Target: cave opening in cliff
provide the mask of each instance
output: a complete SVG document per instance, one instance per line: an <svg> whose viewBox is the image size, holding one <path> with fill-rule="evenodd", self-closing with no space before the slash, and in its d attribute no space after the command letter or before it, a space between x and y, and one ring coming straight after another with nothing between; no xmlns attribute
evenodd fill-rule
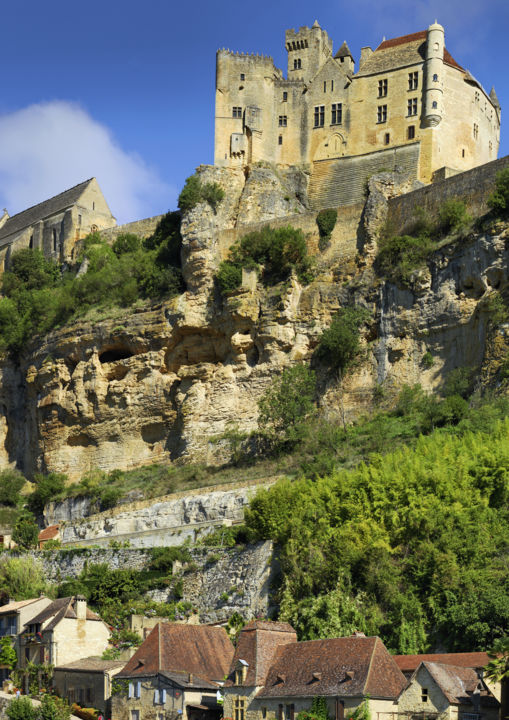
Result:
<svg viewBox="0 0 509 720"><path fill-rule="evenodd" d="M104 351L99 354L99 359L101 363L108 363L115 362L133 357L134 353L127 349L123 348L116 348Z"/></svg>

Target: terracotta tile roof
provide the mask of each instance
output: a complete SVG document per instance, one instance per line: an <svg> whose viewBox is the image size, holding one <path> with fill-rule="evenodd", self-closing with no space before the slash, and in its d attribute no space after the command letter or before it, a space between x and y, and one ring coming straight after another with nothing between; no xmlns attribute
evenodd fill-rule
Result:
<svg viewBox="0 0 509 720"><path fill-rule="evenodd" d="M479 686L480 680L475 670L467 667L459 667L437 663L429 662L423 662L422 664L428 671L451 704L470 704L471 701L469 695Z"/></svg>
<svg viewBox="0 0 509 720"><path fill-rule="evenodd" d="M394 655L393 658L400 670L404 672L411 672L415 671L421 662L431 662L456 666L458 667L479 668L483 667L489 662L489 658L486 652L466 652L462 653L425 654L417 655Z"/></svg>
<svg viewBox="0 0 509 720"><path fill-rule="evenodd" d="M383 50L391 48L419 40L426 40L427 36L427 31L425 30L414 33L398 37L383 41L376 49L376 51Z"/></svg>
<svg viewBox="0 0 509 720"><path fill-rule="evenodd" d="M41 599L41 597L25 600L12 602L2 606L0 606L0 614L4 614L18 611L20 609L37 601Z"/></svg>
<svg viewBox="0 0 509 720"><path fill-rule="evenodd" d="M190 625L171 623L158 623L122 670L122 676L131 676L153 674L160 672L191 674L208 681L222 681L230 667L234 651L233 646L224 628L201 625Z"/></svg>
<svg viewBox="0 0 509 720"><path fill-rule="evenodd" d="M41 541L52 539L56 537L59 533L59 524L55 524L47 527L40 531L38 536L38 540Z"/></svg>
<svg viewBox="0 0 509 720"><path fill-rule="evenodd" d="M76 597L72 596L65 598L61 598L54 601L38 614L30 620L30 624L42 624L50 620L46 626L41 629L44 631L51 630L64 618L76 619L76 614L74 608ZM86 620L98 621L102 622L101 618L87 607L86 610Z"/></svg>
<svg viewBox="0 0 509 720"><path fill-rule="evenodd" d="M26 228L47 217L64 210L77 202L80 197L88 185L95 178L91 178L55 196L14 215L7 220L0 230L0 240L10 235Z"/></svg>
<svg viewBox="0 0 509 720"><path fill-rule="evenodd" d="M257 697L304 696L308 697L337 695L342 696L396 698L408 683L380 639L376 637L352 636L347 637L296 643L278 648L264 686Z"/></svg>
<svg viewBox="0 0 509 720"><path fill-rule="evenodd" d="M230 671L230 675L226 685L232 685L234 678L233 674L240 659L247 663L247 673L243 685L248 686L259 686L263 685L277 648L290 643L296 643L297 637L294 629L288 623L254 620L244 625L239 637Z"/></svg>
<svg viewBox="0 0 509 720"><path fill-rule="evenodd" d="M102 672L113 669L123 667L126 661L118 660L104 660L97 656L93 656L84 658L62 665L55 666L55 670L65 670L89 672Z"/></svg>

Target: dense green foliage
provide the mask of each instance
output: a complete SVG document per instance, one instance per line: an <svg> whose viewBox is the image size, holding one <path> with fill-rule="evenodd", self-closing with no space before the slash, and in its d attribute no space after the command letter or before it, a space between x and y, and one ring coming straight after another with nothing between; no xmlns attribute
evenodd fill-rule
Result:
<svg viewBox="0 0 509 720"><path fill-rule="evenodd" d="M7 718L10 720L38 720L39 716L37 710L29 698L25 696L21 696L12 700L7 706L6 711Z"/></svg>
<svg viewBox="0 0 509 720"><path fill-rule="evenodd" d="M199 202L207 202L216 213L218 204L224 199L224 191L216 182L202 183L199 177L195 174L187 178L178 199L178 207L183 212L187 212L194 208Z"/></svg>
<svg viewBox="0 0 509 720"><path fill-rule="evenodd" d="M38 540L39 529L32 514L28 512L23 512L17 518L12 535L12 539L20 548L25 549L37 548Z"/></svg>
<svg viewBox="0 0 509 720"><path fill-rule="evenodd" d="M317 350L317 356L322 359L333 369L344 371L354 360L359 352L360 328L370 317L369 311L364 308L355 306L348 306L340 309L333 319L329 328L322 333Z"/></svg>
<svg viewBox="0 0 509 720"><path fill-rule="evenodd" d="M497 173L496 178L495 189L488 199L488 205L493 211L497 215L504 217L509 214L509 168L506 168Z"/></svg>
<svg viewBox="0 0 509 720"><path fill-rule="evenodd" d="M69 720L71 716L71 709L66 700L48 693L44 693L42 697L41 704L39 708L39 716L40 720Z"/></svg>
<svg viewBox="0 0 509 720"><path fill-rule="evenodd" d="M472 432L463 427L463 434L452 435L447 429L417 440L414 448L403 448L384 456L372 454L369 465L362 464L351 471L339 471L321 480L282 481L268 490L259 491L246 514L246 524L258 538L273 538L282 548L281 618L292 623L302 638L342 635L359 628L370 634L380 634L391 649L408 653L424 651L436 643L453 650L487 648L509 623L509 579L506 571L509 542L509 419L496 423L490 432Z"/></svg>
<svg viewBox="0 0 509 720"><path fill-rule="evenodd" d="M320 249L323 249L329 241L333 230L337 221L337 209L324 209L317 214L316 221L319 231L320 245Z"/></svg>
<svg viewBox="0 0 509 720"><path fill-rule="evenodd" d="M13 598L16 600L23 600L35 597L47 591L47 586L42 565L35 560L31 556L11 557L5 555L0 558L0 593L5 598Z"/></svg>
<svg viewBox="0 0 509 720"><path fill-rule="evenodd" d="M28 498L27 503L28 508L35 514L41 514L46 503L57 498L63 493L66 484L67 476L60 473L49 473L48 475L36 474L34 478L35 488Z"/></svg>
<svg viewBox="0 0 509 720"><path fill-rule="evenodd" d="M242 278L241 273L243 267L247 269L256 269L261 275L262 282L266 285L273 285L287 279L294 270L302 282L309 282L311 278L311 260L307 251L306 240L302 231L289 226L274 228L267 226L260 230L252 232L244 236L231 247L228 260L221 263L217 279L221 292L228 292L239 286Z"/></svg>
<svg viewBox="0 0 509 720"><path fill-rule="evenodd" d="M445 234L462 231L468 226L472 219L467 212L465 204L460 200L454 199L450 199L443 202L438 214L439 218L439 229Z"/></svg>
<svg viewBox="0 0 509 720"><path fill-rule="evenodd" d="M296 720L330 720L330 717L328 713L327 700L325 697L315 696L312 700L310 709L299 712Z"/></svg>
<svg viewBox="0 0 509 720"><path fill-rule="evenodd" d="M10 637L2 637L0 640L0 665L12 669L16 666L17 662L17 656Z"/></svg>
<svg viewBox="0 0 509 720"><path fill-rule="evenodd" d="M25 479L16 469L5 469L0 472L0 505L5 505L11 507L17 507L20 503L20 491L25 483Z"/></svg>
<svg viewBox="0 0 509 720"><path fill-rule="evenodd" d="M39 250L24 249L13 254L8 270L2 276L2 297L0 301L0 350L18 351L37 334L44 333L95 306L107 307L112 306L126 307L141 299L154 299L177 294L184 289L180 267L180 217L178 213L168 213L161 221L153 236L143 242L133 234L120 234L111 247L97 233L89 236L83 243L82 256L84 263L81 272L65 270L52 260L46 260Z"/></svg>

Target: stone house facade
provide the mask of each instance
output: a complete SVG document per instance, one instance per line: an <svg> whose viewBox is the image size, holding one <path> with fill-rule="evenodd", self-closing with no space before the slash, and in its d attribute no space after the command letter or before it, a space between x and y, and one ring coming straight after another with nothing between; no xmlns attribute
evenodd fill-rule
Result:
<svg viewBox="0 0 509 720"><path fill-rule="evenodd" d="M444 28L436 22L424 31L384 41L376 49L362 48L358 70L346 41L334 55L332 40L316 21L312 27L286 31L285 44L288 55L287 78L270 57L219 50L216 59L215 164L219 166L243 166L260 161L286 165L309 165L312 175L321 172L320 163L325 160L358 157L365 158L367 168L371 154L384 152L383 160L391 170L395 164L402 164L424 183L431 182L435 173L445 168L460 172L497 158L500 132L500 106L494 89L488 94L474 77L456 62L445 47Z"/></svg>
<svg viewBox="0 0 509 720"><path fill-rule="evenodd" d="M116 221L109 208L96 179L91 178L51 198L12 216L5 209L0 221L0 272L8 265L11 253L24 248L40 249L46 257L61 261L74 261L76 243L92 232L116 226Z"/></svg>
<svg viewBox="0 0 509 720"><path fill-rule="evenodd" d="M31 619L19 637L20 649L20 664L23 668L28 662L61 666L74 661L94 655L101 655L108 645L110 630L97 614L87 608L86 598L78 595L55 600L37 615Z"/></svg>
<svg viewBox="0 0 509 720"><path fill-rule="evenodd" d="M39 614L45 608L51 604L51 599L41 596L41 597L32 599L10 602L0 607L0 637L10 637L12 641L12 645L16 651L19 663L20 657L19 637L25 626L29 624L32 618ZM9 676L9 668L0 666L0 682Z"/></svg>
<svg viewBox="0 0 509 720"><path fill-rule="evenodd" d="M54 669L53 682L53 688L59 696L67 699L70 704L76 703L83 707L92 707L110 716L110 701L114 677L121 671L125 662L121 660L103 660L98 657L89 657L58 666Z"/></svg>
<svg viewBox="0 0 509 720"><path fill-rule="evenodd" d="M172 720L178 716L193 720L215 720L221 716L221 708L217 701L220 686L229 669L233 656L234 649L224 628L220 627L166 623L158 623L116 678L118 690L112 697L112 717L116 720Z"/></svg>

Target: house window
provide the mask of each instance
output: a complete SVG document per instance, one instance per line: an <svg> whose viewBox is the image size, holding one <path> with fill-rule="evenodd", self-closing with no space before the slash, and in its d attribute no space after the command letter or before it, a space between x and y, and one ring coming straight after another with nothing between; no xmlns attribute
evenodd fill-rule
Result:
<svg viewBox="0 0 509 720"><path fill-rule="evenodd" d="M279 121L278 123L280 127L287 127L287 116L286 116L282 115L284 116L279 116Z"/></svg>
<svg viewBox="0 0 509 720"><path fill-rule="evenodd" d="M378 106L377 111L377 123L385 123L387 120L387 105L381 105L383 106Z"/></svg>
<svg viewBox="0 0 509 720"><path fill-rule="evenodd" d="M237 106L233 106L232 113L232 117L235 118L242 118L242 107Z"/></svg>
<svg viewBox="0 0 509 720"><path fill-rule="evenodd" d="M130 720L140 720L140 711L138 710L131 710L130 716Z"/></svg>
<svg viewBox="0 0 509 720"><path fill-rule="evenodd" d="M261 711L263 720L265 720L267 716L267 709L265 706L261 708Z"/></svg>
<svg viewBox="0 0 509 720"><path fill-rule="evenodd" d="M286 102L288 98L288 94L285 90L285 92L283 92L283 102Z"/></svg>
<svg viewBox="0 0 509 720"><path fill-rule="evenodd" d="M243 681L243 673L242 669L237 669L235 672L235 684L238 685L242 685Z"/></svg>
<svg viewBox="0 0 509 720"><path fill-rule="evenodd" d="M415 127L416 126L412 125L407 128L407 139L409 139L410 140L415 138Z"/></svg>
<svg viewBox="0 0 509 720"><path fill-rule="evenodd" d="M342 103L333 103L332 106L332 113L331 122L333 125L336 124L341 124L342 122Z"/></svg>
<svg viewBox="0 0 509 720"><path fill-rule="evenodd" d="M294 69L301 69L302 65L301 64L301 60L300 58L298 59L294 59Z"/></svg>
<svg viewBox="0 0 509 720"><path fill-rule="evenodd" d="M421 691L421 700L423 703L428 702L428 689L426 688L422 688Z"/></svg>
<svg viewBox="0 0 509 720"><path fill-rule="evenodd" d="M409 91L416 90L418 87L418 72L416 71L417 72L412 72L408 74L408 89Z"/></svg>
<svg viewBox="0 0 509 720"><path fill-rule="evenodd" d="M29 247L31 249L33 249L33 235L30 236Z"/></svg>
<svg viewBox="0 0 509 720"><path fill-rule="evenodd" d="M412 98L408 100L407 105L407 116L412 116L417 115L417 105L418 101L417 98Z"/></svg>
<svg viewBox="0 0 509 720"><path fill-rule="evenodd" d="M474 122L473 129L473 135L474 139L478 140L479 129L478 125L475 123Z"/></svg>
<svg viewBox="0 0 509 720"><path fill-rule="evenodd" d="M234 720L245 720L245 706L246 702L244 698L236 697L234 699Z"/></svg>
<svg viewBox="0 0 509 720"><path fill-rule="evenodd" d="M52 229L53 241L53 251L56 251L57 249L57 233L55 228Z"/></svg>
<svg viewBox="0 0 509 720"><path fill-rule="evenodd" d="M279 135L278 140L278 144L281 145L283 144L283 139L282 135Z"/></svg>
<svg viewBox="0 0 509 720"><path fill-rule="evenodd" d="M134 698L139 699L141 695L141 682L139 681L133 681L129 683L128 692L128 697L130 698Z"/></svg>
<svg viewBox="0 0 509 720"><path fill-rule="evenodd" d="M387 96L388 88L388 79L378 80L378 97L383 97Z"/></svg>
<svg viewBox="0 0 509 720"><path fill-rule="evenodd" d="M86 698L87 706L89 707L93 705L94 699L93 689L89 687L89 688L86 689Z"/></svg>
<svg viewBox="0 0 509 720"><path fill-rule="evenodd" d="M285 720L294 720L294 705L292 704L290 705L286 705L285 708Z"/></svg>
<svg viewBox="0 0 509 720"><path fill-rule="evenodd" d="M324 105L319 105L321 106L315 106L314 109L314 127L323 127L324 125Z"/></svg>
<svg viewBox="0 0 509 720"><path fill-rule="evenodd" d="M246 74L242 73L240 75L240 81L245 81L245 75Z"/></svg>
<svg viewBox="0 0 509 720"><path fill-rule="evenodd" d="M438 82L438 74L434 73L436 74L433 74L433 82Z"/></svg>
<svg viewBox="0 0 509 720"><path fill-rule="evenodd" d="M384 138L384 144L386 145L390 144L390 133L385 133Z"/></svg>

